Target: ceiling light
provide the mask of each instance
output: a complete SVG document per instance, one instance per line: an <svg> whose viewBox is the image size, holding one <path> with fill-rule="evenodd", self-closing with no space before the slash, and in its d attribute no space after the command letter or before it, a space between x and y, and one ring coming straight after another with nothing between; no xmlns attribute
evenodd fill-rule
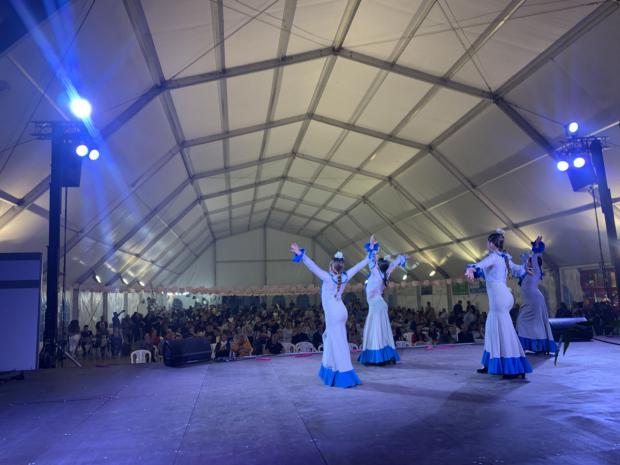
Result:
<svg viewBox="0 0 620 465"><path fill-rule="evenodd" d="M430 278L431 277L435 276L436 272L436 270L432 270L429 274Z"/></svg>

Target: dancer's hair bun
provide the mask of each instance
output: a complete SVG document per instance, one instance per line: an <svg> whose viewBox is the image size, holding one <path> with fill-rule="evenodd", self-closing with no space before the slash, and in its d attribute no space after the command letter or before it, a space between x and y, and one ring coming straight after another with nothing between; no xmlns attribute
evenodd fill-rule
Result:
<svg viewBox="0 0 620 465"><path fill-rule="evenodd" d="M344 259L343 253L341 251L337 251L334 255L333 258L340 260Z"/></svg>
<svg viewBox="0 0 620 465"><path fill-rule="evenodd" d="M505 231L503 229L499 228L494 231L498 234L499 234L503 236L505 235Z"/></svg>

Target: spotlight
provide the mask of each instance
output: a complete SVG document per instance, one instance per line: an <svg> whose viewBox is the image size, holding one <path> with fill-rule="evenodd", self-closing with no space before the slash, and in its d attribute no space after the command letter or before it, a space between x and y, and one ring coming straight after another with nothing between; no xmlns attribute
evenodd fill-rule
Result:
<svg viewBox="0 0 620 465"><path fill-rule="evenodd" d="M580 156L576 156L573 160L573 166L576 168L583 168L581 167L585 166L586 162L584 157L579 155Z"/></svg>
<svg viewBox="0 0 620 465"><path fill-rule="evenodd" d="M70 108L72 112L77 118L82 119L86 119L90 117L92 110L92 106L87 100L80 97L73 99L70 103Z"/></svg>
<svg viewBox="0 0 620 465"><path fill-rule="evenodd" d="M568 132L571 134L576 134L579 129L579 124L576 122L570 122L567 127Z"/></svg>
<svg viewBox="0 0 620 465"><path fill-rule="evenodd" d="M563 172L567 171L569 167L569 163L565 160L559 160L556 165L557 169L562 172Z"/></svg>
<svg viewBox="0 0 620 465"><path fill-rule="evenodd" d="M99 158L100 154L99 150L95 149L92 149L89 154L89 159L95 161L93 160L97 160Z"/></svg>
<svg viewBox="0 0 620 465"><path fill-rule="evenodd" d="M121 276L121 281L124 285L128 285L129 283L127 279L125 277Z"/></svg>
<svg viewBox="0 0 620 465"><path fill-rule="evenodd" d="M141 287L145 287L145 283L143 281L139 280L138 283Z"/></svg>
<svg viewBox="0 0 620 465"><path fill-rule="evenodd" d="M88 154L88 148L85 144L81 144L77 146L75 152L78 156L83 157Z"/></svg>
<svg viewBox="0 0 620 465"><path fill-rule="evenodd" d="M407 280L407 274L404 274L402 279L403 281Z"/></svg>
<svg viewBox="0 0 620 465"><path fill-rule="evenodd" d="M102 281L99 275L95 274L93 274L93 279L99 284L103 283L102 282Z"/></svg>
<svg viewBox="0 0 620 465"><path fill-rule="evenodd" d="M436 272L436 270L432 270L429 274L430 278L431 277L435 276Z"/></svg>

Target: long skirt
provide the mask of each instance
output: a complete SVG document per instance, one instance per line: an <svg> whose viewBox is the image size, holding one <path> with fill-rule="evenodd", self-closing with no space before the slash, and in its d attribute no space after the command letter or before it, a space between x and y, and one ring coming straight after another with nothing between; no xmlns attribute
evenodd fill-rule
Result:
<svg viewBox="0 0 620 465"><path fill-rule="evenodd" d="M554 339L549 321L548 313L544 298L538 287L534 288L526 287L521 289L523 299L523 303L518 315L516 327L523 349L534 352L553 353L557 351L557 346Z"/></svg>
<svg viewBox="0 0 620 465"><path fill-rule="evenodd" d="M357 359L360 363L369 365L378 364L384 364L390 362L396 362L400 360L399 354L396 350L388 313L388 306L383 297L379 295L368 299L369 309L364 328L363 343L363 350Z"/></svg>
<svg viewBox="0 0 620 465"><path fill-rule="evenodd" d="M530 373L532 369L526 357L510 317L510 311L514 303L514 298L509 287L504 282L491 282L486 284L489 301L489 311L485 327L484 351L481 362L484 367L488 369L488 374L507 375Z"/></svg>
<svg viewBox="0 0 620 465"><path fill-rule="evenodd" d="M323 306L325 314L325 322L326 328L323 334L323 352L322 363L318 375L326 385L345 388L355 386L362 383L353 368L351 360L350 349L348 344L346 328L347 314L346 308L341 300L336 298L323 296Z"/></svg>

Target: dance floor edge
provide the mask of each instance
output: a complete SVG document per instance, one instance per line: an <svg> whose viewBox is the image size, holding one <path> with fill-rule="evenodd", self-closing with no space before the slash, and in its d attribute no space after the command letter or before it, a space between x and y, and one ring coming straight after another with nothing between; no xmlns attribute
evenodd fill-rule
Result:
<svg viewBox="0 0 620 465"><path fill-rule="evenodd" d="M529 356L534 372L525 380L508 380L475 373L482 351L480 344L401 350L402 363L392 367L362 367L353 363L364 385L349 390L323 386L317 376L321 355L203 364L178 369L152 364L50 370L28 373L25 380L0 384L0 464L15 465L147 464L152 465L226 464L315 465L326 464L448 464L452 465L543 464L620 464L619 346L596 341L573 344L554 368L553 357Z"/></svg>

